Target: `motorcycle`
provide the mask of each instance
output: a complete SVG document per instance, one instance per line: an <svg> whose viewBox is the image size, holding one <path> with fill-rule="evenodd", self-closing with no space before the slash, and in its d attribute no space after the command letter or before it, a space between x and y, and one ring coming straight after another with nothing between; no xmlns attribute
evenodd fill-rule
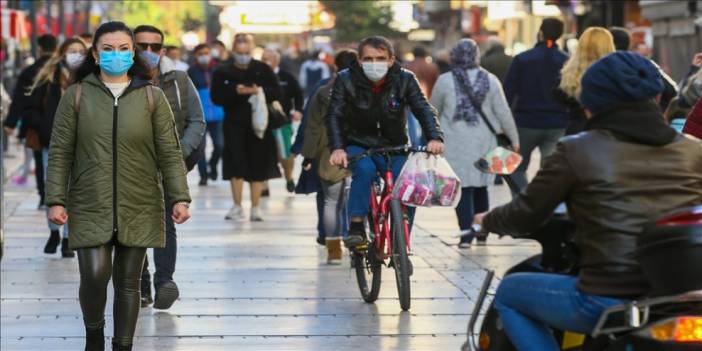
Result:
<svg viewBox="0 0 702 351"><path fill-rule="evenodd" d="M702 263L702 206L678 210L665 216L646 227L637 244L637 256L652 289L649 296L621 305L611 307L604 312L590 336L563 330L552 330L562 350L583 351L675 351L702 350L702 271L699 267ZM565 213L556 213L540 229L528 236L540 244L542 253L525 260L508 270L505 275L521 272L544 272L577 276L578 272L578 251L573 241L575 228ZM492 302L488 307L476 336L475 330L488 296L494 294L490 289L494 276L494 271L487 271L468 325L467 340L462 347L462 351L516 351L505 332L502 323ZM475 165L482 171L501 175L513 192L519 190L511 177L511 170L491 166L489 160L481 159Z"/></svg>

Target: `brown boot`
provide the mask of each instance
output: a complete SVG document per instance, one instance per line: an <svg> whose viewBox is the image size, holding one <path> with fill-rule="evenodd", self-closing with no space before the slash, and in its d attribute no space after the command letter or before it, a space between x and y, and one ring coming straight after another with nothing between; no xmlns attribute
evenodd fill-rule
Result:
<svg viewBox="0 0 702 351"><path fill-rule="evenodd" d="M341 238L326 238L326 245L328 253L327 263L331 265L340 265L342 262L342 257Z"/></svg>

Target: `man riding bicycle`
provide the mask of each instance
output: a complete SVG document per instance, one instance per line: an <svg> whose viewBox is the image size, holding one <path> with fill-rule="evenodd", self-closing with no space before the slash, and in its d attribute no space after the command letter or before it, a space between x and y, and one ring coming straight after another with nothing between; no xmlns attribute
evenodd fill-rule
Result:
<svg viewBox="0 0 702 351"><path fill-rule="evenodd" d="M330 161L332 165L348 167L348 157L360 154L370 148L404 145L408 143L405 108L409 107L419 121L428 140L427 151L434 154L443 154L444 147L436 110L430 105L421 90L415 75L396 63L393 46L388 39L378 36L364 38L358 46L359 64L340 72L335 80L326 119L332 155ZM346 245L351 248L367 244L364 221L369 212L370 188L378 172L385 169L384 159L380 156L363 158L351 165L353 175L348 204L348 209L351 220L349 234ZM397 177L407 156L392 156L391 161L392 174Z"/></svg>

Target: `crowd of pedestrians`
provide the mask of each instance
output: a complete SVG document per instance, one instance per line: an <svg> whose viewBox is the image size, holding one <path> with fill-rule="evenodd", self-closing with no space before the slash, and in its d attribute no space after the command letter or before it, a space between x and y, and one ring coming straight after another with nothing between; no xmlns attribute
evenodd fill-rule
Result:
<svg viewBox="0 0 702 351"><path fill-rule="evenodd" d="M62 258L78 257L81 278L79 295L85 323L88 350L103 350L107 283L112 277L115 287L113 350L130 350L140 306L168 310L180 296L174 277L177 258L176 226L190 218L187 173L197 166L200 187L222 179L231 186L232 206L224 220L264 221L261 198L270 192L267 181L283 176L289 193L317 194L317 242L326 247L328 264L341 264L345 246L354 251L367 243L366 226L370 188L378 172L386 168L383 157L363 158L349 165L349 158L375 146L426 145L430 153L443 154L461 180L462 197L455 210L460 232L459 248L469 248L474 240L484 245L488 232L473 225L489 210L489 189L495 177L477 170L472 164L498 145L498 134L508 141L508 147L525 158L514 179L522 189L529 183L527 173L532 152L538 147L543 165L555 151L562 159L565 153L556 149L561 137L593 128L592 112L620 113L607 110L610 97L583 91L585 83L595 86L606 70L590 69L615 52L630 50L630 36L625 29L592 27L582 32L574 52L567 54L557 45L565 29L562 20L548 18L541 25L536 46L512 58L496 36L479 43L467 37L432 56L423 46L412 49L413 60L403 63L390 40L377 36L362 39L356 50L345 48L334 53L315 51L296 70L280 52L267 44L260 57L253 57L258 45L252 34L236 33L230 50L220 41L200 44L186 54L178 47L164 46L165 34L156 26L145 24L132 29L120 22L105 22L95 32L60 42L49 34L38 38L39 54L35 63L23 70L11 97L3 91L3 127L7 135L17 133L29 152L23 172L13 181L25 184L33 158L40 209L47 211L49 235L43 252L54 255L60 245ZM677 85L655 63L636 54L628 52L611 63L657 73L662 83L642 92L628 91L620 99L655 98L655 104L637 105L641 115L654 116L653 107L666 112L667 121L692 134L702 137L702 54L695 55L688 75ZM252 99L265 97L270 123L261 136L255 133ZM405 162L405 156L392 156L390 167L396 177ZM488 218L488 228L509 232L512 228L496 222L497 213ZM251 207L247 215L242 203L245 183L250 185ZM296 183L294 168L298 154L302 156L300 176ZM153 248L153 286L146 249ZM600 118L594 120L610 129L616 128ZM662 124L652 117L648 119L653 128ZM505 299L502 311L513 309ZM669 142L672 135L659 136Z"/></svg>

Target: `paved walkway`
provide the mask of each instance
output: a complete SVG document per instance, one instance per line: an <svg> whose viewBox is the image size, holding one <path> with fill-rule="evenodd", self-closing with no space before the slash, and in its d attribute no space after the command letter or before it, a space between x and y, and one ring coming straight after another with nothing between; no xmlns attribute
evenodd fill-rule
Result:
<svg viewBox="0 0 702 351"><path fill-rule="evenodd" d="M315 209L314 198L286 195L281 181L271 183L273 196L264 203L266 222L258 223L224 221L224 216L230 206L228 185L221 181L202 189L191 179L193 220L179 227L179 257L176 278L181 290L181 298L170 310L163 312L147 308L141 310L134 350L457 350L465 339L466 325L486 267L497 269L499 274L516 261L535 252L535 245L524 241L490 239L490 246L461 251L454 246L456 225L452 209L421 209L418 214L418 228L413 234L412 310L404 313L400 310L392 271L386 268L380 298L375 304L363 304L347 259L343 266L330 267L325 264L325 250L314 242ZM77 297L79 278L76 259L61 259L59 255L45 256L42 251L48 233L44 214L37 209L32 183L22 187L9 185L6 194L6 255L1 264L0 345L1 350L82 350L84 331ZM493 192L493 204L506 200L505 188ZM106 335L111 335L111 307L108 303Z"/></svg>

